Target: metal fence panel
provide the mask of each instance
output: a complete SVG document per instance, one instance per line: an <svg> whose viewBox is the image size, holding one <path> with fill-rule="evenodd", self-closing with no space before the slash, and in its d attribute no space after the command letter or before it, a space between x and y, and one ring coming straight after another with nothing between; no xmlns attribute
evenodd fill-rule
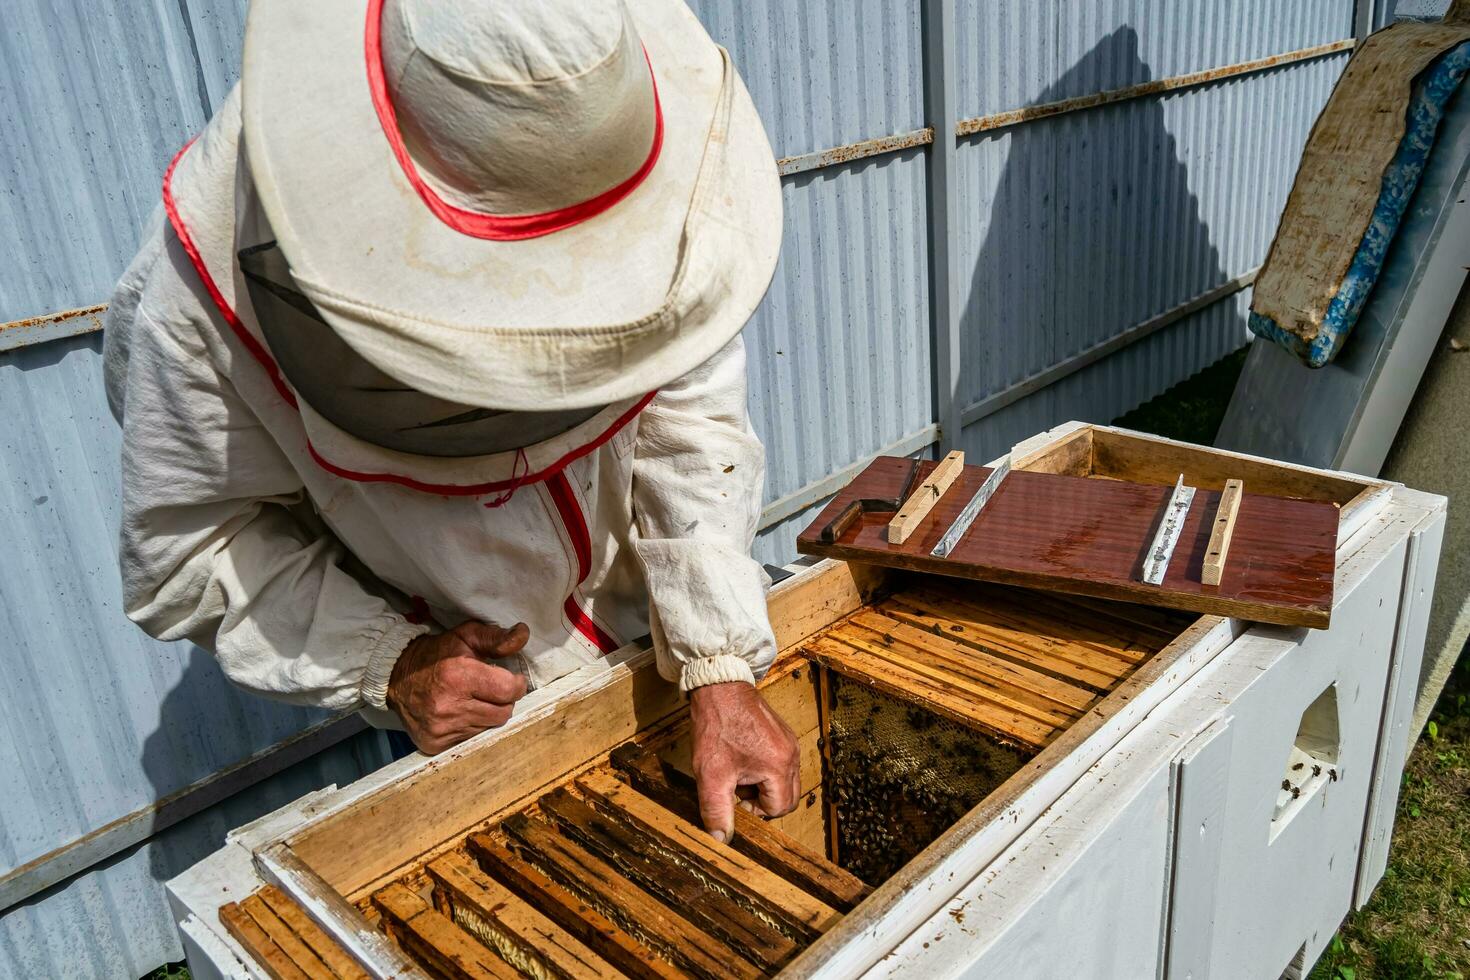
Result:
<svg viewBox="0 0 1470 980"><path fill-rule="evenodd" d="M691 0L690 4L715 40L728 48L763 119L777 157L792 156L923 127L919 0L852 0L794 3L789 0Z"/></svg>
<svg viewBox="0 0 1470 980"><path fill-rule="evenodd" d="M0 323L103 302L136 246L138 232L156 202L162 163L207 117L206 103L179 6L160 2L140 11L138 3L87 2L57 3L52 0L7 0L0 24L0 177L0 250L8 264L0 280Z"/></svg>
<svg viewBox="0 0 1470 980"><path fill-rule="evenodd" d="M763 560L783 563L794 555L794 521L790 518L830 475L929 425L932 419L925 168L921 148L784 177L785 230L781 260L766 300L745 332L750 364L750 403L754 423L767 447L766 519L774 525L762 534L756 551ZM730 4L719 0L696 0L692 5L715 40L728 47L764 120L777 157L796 156L923 127L923 69L919 1L863 0L853 3L792 3L782 0Z"/></svg>
<svg viewBox="0 0 1470 980"><path fill-rule="evenodd" d="M161 884L221 847L227 832L327 785L348 783L386 763L379 733L363 733L256 785L251 790L160 832L151 840L124 851L90 872L57 886L0 914L0 976L10 980L72 980L78 978L121 980L142 976L162 963L182 958L182 951Z"/></svg>
<svg viewBox="0 0 1470 980"><path fill-rule="evenodd" d="M778 501L931 422L930 368L926 248L924 236L925 171L920 153L871 159L787 179L783 195L786 204L784 249L770 293L746 333L749 350L753 421L767 448L767 501Z"/></svg>
<svg viewBox="0 0 1470 980"><path fill-rule="evenodd" d="M0 643L8 673L0 694L0 785L0 875L72 843L293 735L326 713L277 704L231 688L210 656L186 643L163 644L150 640L123 617L116 557L120 436L106 406L101 377L100 334L90 334L0 354L0 411L8 421L0 441L0 541L6 542L6 581L0 592ZM0 977L135 976L179 953L160 883L220 845L226 829L329 782L348 783L385 761L383 755L361 756L375 736L357 736L358 750L333 749L166 831L164 840L124 851L89 873L0 911Z"/></svg>
<svg viewBox="0 0 1470 980"><path fill-rule="evenodd" d="M1398 17L1429 20L1443 17L1453 0L1396 0L1379 0L1375 9L1377 26L1381 26Z"/></svg>
<svg viewBox="0 0 1470 980"><path fill-rule="evenodd" d="M968 218L956 239L968 281L962 307L966 422L976 422L1000 396L1228 282L1251 273L1264 257L1307 134L1347 56L1337 53L1179 91L1089 108L961 139L959 207ZM1038 102L1054 102L1075 89L1071 76L1139 80L1143 38L1130 28L1118 28L1039 94ZM1186 361L1185 376L1140 375L1131 388L1139 401L1209 363ZM1039 398L1034 405L1037 428L1055 421ZM1142 355L1131 351L1117 359L1141 364Z"/></svg>

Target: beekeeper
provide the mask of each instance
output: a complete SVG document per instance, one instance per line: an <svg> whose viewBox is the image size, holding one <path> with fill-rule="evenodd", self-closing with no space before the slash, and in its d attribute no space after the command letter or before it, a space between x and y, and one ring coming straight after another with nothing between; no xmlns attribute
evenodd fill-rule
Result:
<svg viewBox="0 0 1470 980"><path fill-rule="evenodd" d="M681 0L545 0L520 4L435 0L254 0L247 21L241 82L197 140L179 152L164 176L162 216L115 291L106 322L107 393L123 427L121 565L127 614L156 638L192 640L211 650L232 682L265 696L333 709L359 708L400 726L429 754L505 722L519 697L650 633L662 676L690 694L702 814L712 834L729 835L736 785L756 787L765 814L788 812L799 793L795 739L752 687L776 653L764 601L768 579L749 553L762 497L763 451L748 422L742 328L766 290L778 255L782 209L771 150L742 80Z"/></svg>

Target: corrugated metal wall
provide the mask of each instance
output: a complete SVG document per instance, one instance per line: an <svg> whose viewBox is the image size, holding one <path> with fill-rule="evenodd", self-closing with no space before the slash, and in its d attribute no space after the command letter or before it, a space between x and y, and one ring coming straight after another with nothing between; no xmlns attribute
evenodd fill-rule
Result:
<svg viewBox="0 0 1470 980"><path fill-rule="evenodd" d="M1242 344L1250 274L1263 259L1306 133L1348 56L1339 50L1237 73L1232 66L1353 37L1354 0L1105 0L1080 5L1015 0L692 0L713 36L731 49L783 160L786 216L784 252L770 293L748 329L752 413L770 453L760 558L785 562L812 508L876 452L931 452L942 441L985 459L1030 433L1071 417L1107 421ZM235 695L202 652L144 640L120 616L115 562L117 436L102 397L96 334L0 351L0 534L11 562L0 600L0 648L12 670L0 699L7 738L0 747L0 876L27 863L302 730L315 716ZM168 157L217 105L236 75L244 5L238 0L119 0L111 3L8 0L0 26L0 210L0 324L101 303L134 247ZM371 737L359 735L0 914L0 976L132 976L178 953L157 882L218 844L225 829L326 781L348 781L382 758ZM1000 120L998 115L1216 69L1225 76L1097 107L1053 106L1041 118ZM951 4L953 97L946 119L930 119L939 47L932 4ZM952 181L931 181L933 124L939 140L955 140ZM951 348L958 359L957 432L942 429ZM955 234L936 245L929 237L935 208L950 214ZM851 144L891 135L908 148L871 155ZM934 302L938 267L953 270L952 303ZM70 328L41 325L25 338L59 337ZM847 162L827 163L810 155L841 147ZM974 135L952 137L955 122L977 119ZM1379 0L1371 19L1382 24L1393 4Z"/></svg>
<svg viewBox="0 0 1470 980"><path fill-rule="evenodd" d="M1249 291L1220 288L1253 272L1265 255L1306 134L1349 55L1340 50L1173 91L1009 125L958 138L954 210L962 429L946 442L986 459L1040 429L1069 418L1108 421L1243 344ZM939 441L926 208L931 205L925 146L788 175L786 245L771 293L748 333L754 356L752 409L768 448L767 521L757 552L767 561L789 560L797 533L841 474L880 450L912 452ZM1348 0L1308 0L1283 6L1267 0L1119 0L1073 5L1004 0L956 0L956 119L990 116L1309 49L1353 37L1354 4ZM820 3L709 4L698 8L717 39L731 48L784 158L924 127L925 39L919 1L849 4L836 16ZM1214 291L1216 300L1104 358L1096 350Z"/></svg>

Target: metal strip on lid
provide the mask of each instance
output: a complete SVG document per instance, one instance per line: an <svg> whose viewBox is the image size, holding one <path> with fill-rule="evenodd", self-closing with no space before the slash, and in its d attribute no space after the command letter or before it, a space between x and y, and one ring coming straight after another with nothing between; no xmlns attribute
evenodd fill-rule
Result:
<svg viewBox="0 0 1470 980"><path fill-rule="evenodd" d="M1165 507L1164 514L1152 543L1144 566L1143 581L1148 584L1161 585L1182 532L1183 525L1197 488L1184 485L1182 472Z"/></svg>
<svg viewBox="0 0 1470 980"><path fill-rule="evenodd" d="M946 558L963 538L984 506L988 503L1011 470L1011 457L1009 453L990 473L984 482L951 525L931 552L934 557Z"/></svg>

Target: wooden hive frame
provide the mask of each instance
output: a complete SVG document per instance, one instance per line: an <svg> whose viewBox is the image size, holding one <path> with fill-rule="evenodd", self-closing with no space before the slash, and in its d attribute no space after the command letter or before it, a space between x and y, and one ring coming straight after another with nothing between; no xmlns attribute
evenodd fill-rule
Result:
<svg viewBox="0 0 1470 980"><path fill-rule="evenodd" d="M796 885L796 894L838 915L791 937L792 947L751 964L758 972L802 976L835 964L868 930L913 928L944 897L931 886L952 879L958 868L981 866L1174 687L1230 643L1244 624L1202 616L1175 633L1157 653L1130 662L1126 646L1034 662L1036 653L1013 648L996 664L972 654L1003 639L979 616L948 616L946 636L934 635L935 604L948 587L928 581L911 588L883 571L829 561L815 565L771 591L771 614L783 655L763 686L769 701L792 722L803 748L803 804L762 838L748 831L717 857L734 869L756 849L761 867ZM674 691L656 677L648 651L626 649L611 657L611 669L581 681L575 692L531 706L508 726L429 761L406 761L355 785L340 801L256 853L262 875L295 903L315 941L325 936L370 976L413 975L415 968L377 926L404 938L455 920L454 893L462 905L475 883L468 871L507 858L543 825L568 831L607 810L609 794L634 792L636 808L657 804L662 832L694 816L649 769L612 754L631 739L662 730L661 755L687 767L688 740L675 723L683 710ZM872 894L856 890L817 853L826 839L827 806L822 797L819 703L810 660L924 700L930 709L955 714L1035 752L1026 764ZM1242 478L1264 490L1334 501L1342 507L1342 541L1369 519L1390 485L1259 461L1095 426L1070 425L1017 447L1013 465L1079 475L1172 483L1182 470L1188 482L1207 487ZM606 944L586 958L589 943L539 908L539 921L518 910L515 928L492 922L482 928L571 936L559 975L593 975L610 961ZM259 922L248 913L270 903L265 896L230 913L241 930ZM962 690L965 698L934 698L936 677ZM288 926L270 939L279 948L304 935ZM504 875L477 883L486 895L506 886ZM631 973L637 958L628 950L614 968ZM1017 725L995 713L1008 705L1012 717L1039 724ZM1134 622L1140 635L1171 627ZM479 975L467 968L438 966L450 975ZM754 920L768 923L774 913L766 908ZM583 828L582 843L601 840ZM642 975L667 975L647 964Z"/></svg>

